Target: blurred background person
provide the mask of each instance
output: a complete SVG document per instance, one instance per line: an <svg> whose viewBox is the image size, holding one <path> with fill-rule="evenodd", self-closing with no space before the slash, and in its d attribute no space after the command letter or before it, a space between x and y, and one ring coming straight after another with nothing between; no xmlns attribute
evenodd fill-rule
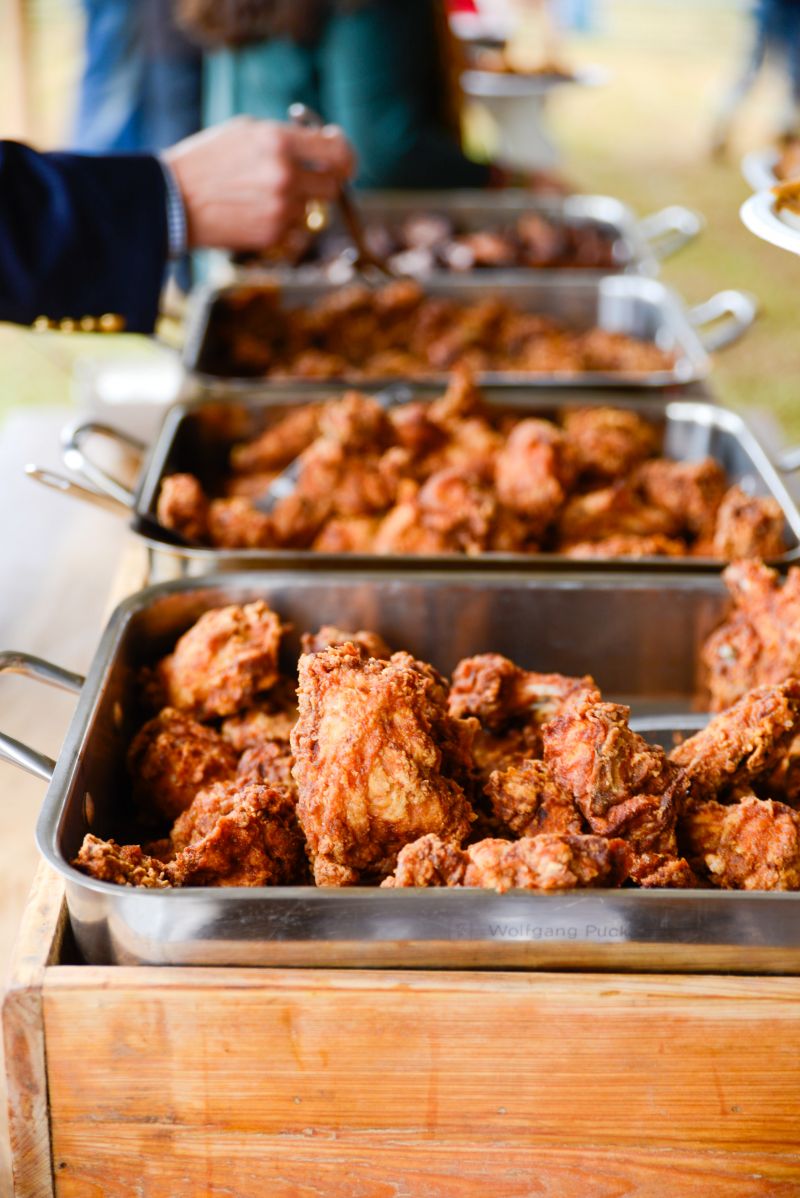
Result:
<svg viewBox="0 0 800 1198"><path fill-rule="evenodd" d="M726 151L734 122L744 101L752 89L766 61L772 58L785 75L788 94L776 133L782 138L796 136L800 130L800 0L755 0L751 14L751 43L741 72L723 97L716 115L712 135L711 150L713 155L720 156Z"/></svg>
<svg viewBox="0 0 800 1198"><path fill-rule="evenodd" d="M467 159L460 147L457 79L460 67L452 49L444 12L437 0L225 0L179 0L179 18L188 32L206 44L204 117L207 125L240 113L283 120L290 104L300 101L343 129L355 148L359 163L356 185L366 188L432 188L481 187L490 183L491 168Z"/></svg>
<svg viewBox="0 0 800 1198"><path fill-rule="evenodd" d="M85 57L79 92L73 147L81 151L159 151L200 129L202 116L202 55L175 23L170 0L82 0L85 17Z"/></svg>

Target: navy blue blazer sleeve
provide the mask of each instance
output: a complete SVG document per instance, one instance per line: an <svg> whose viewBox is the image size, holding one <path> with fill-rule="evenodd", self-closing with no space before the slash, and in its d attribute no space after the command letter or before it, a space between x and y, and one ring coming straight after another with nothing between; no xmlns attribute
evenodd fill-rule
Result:
<svg viewBox="0 0 800 1198"><path fill-rule="evenodd" d="M0 141L0 319L28 324L42 314L54 319L96 316L109 312L122 314L128 331L149 332L154 328L168 251L166 184L160 162L151 155L88 155L65 153L40 153L14 142Z"/></svg>

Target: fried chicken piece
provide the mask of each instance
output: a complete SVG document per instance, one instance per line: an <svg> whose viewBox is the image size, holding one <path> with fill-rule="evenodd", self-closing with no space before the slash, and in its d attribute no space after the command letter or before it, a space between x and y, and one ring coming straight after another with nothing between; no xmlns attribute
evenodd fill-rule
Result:
<svg viewBox="0 0 800 1198"><path fill-rule="evenodd" d="M581 355L583 368L590 371L650 373L673 369L674 356L662 350L653 342L638 340L627 335L598 328L594 328L581 335L577 340Z"/></svg>
<svg viewBox="0 0 800 1198"><path fill-rule="evenodd" d="M367 657L353 644L326 649L299 659L299 718L290 740L296 763L292 772L298 789L298 817L306 836L317 885L336 884L339 877L351 882L362 875L384 876L393 870L398 851L406 843L432 830L446 840L461 841L469 831L473 813L459 780L466 782L470 772L469 744L473 731L472 723L454 719L447 715L445 687L433 670L404 653L394 654L388 662Z"/></svg>
<svg viewBox="0 0 800 1198"><path fill-rule="evenodd" d="M309 496L296 491L279 501L273 509L271 515L272 529L276 544L283 548L307 548L313 543L323 525L330 515L332 507L332 498L331 494L319 493Z"/></svg>
<svg viewBox="0 0 800 1198"><path fill-rule="evenodd" d="M380 635L374 631L362 630L351 632L329 625L322 625L315 634L306 633L301 636L302 653L306 654L315 653L330 647L352 643L361 648L367 657L389 660L393 652Z"/></svg>
<svg viewBox="0 0 800 1198"><path fill-rule="evenodd" d="M569 440L551 422L535 419L527 419L519 422L512 430L503 448L497 455L495 462L495 484L500 500L508 507L524 516L529 523L533 536L540 535L559 513L574 482L576 469Z"/></svg>
<svg viewBox="0 0 800 1198"><path fill-rule="evenodd" d="M270 548L276 545L271 517L259 510L248 499L240 497L211 500L208 511L208 540L214 547L226 549L247 549Z"/></svg>
<svg viewBox="0 0 800 1198"><path fill-rule="evenodd" d="M558 532L561 548L568 550L572 544L589 541L601 541L617 535L649 536L660 535L670 537L677 531L674 518L662 509L644 503L629 482L618 482L608 487L570 498L560 515Z"/></svg>
<svg viewBox="0 0 800 1198"><path fill-rule="evenodd" d="M273 741L288 743L291 730L297 718L296 687L294 679L281 679L265 698L239 713L222 721L221 728L222 736L235 752L240 754L250 747Z"/></svg>
<svg viewBox="0 0 800 1198"><path fill-rule="evenodd" d="M578 472L593 479L611 481L629 473L633 468L657 452L660 438L656 427L633 410L602 407L569 410L564 419L563 426Z"/></svg>
<svg viewBox="0 0 800 1198"><path fill-rule="evenodd" d="M291 773L294 763L294 759L289 749L288 742L270 741L255 745L246 749L239 761L237 775L241 780L272 786L282 787L296 800L296 787Z"/></svg>
<svg viewBox="0 0 800 1198"><path fill-rule="evenodd" d="M486 789L495 816L518 837L533 836L542 833L582 833L582 821L571 794L559 786L543 761L528 759L503 771L495 771L489 779Z"/></svg>
<svg viewBox="0 0 800 1198"><path fill-rule="evenodd" d="M642 464L636 472L635 483L647 503L668 513L677 528L685 530L701 539L713 535L719 509L727 488L725 472L719 463L708 457L696 462L676 461L660 458Z"/></svg>
<svg viewBox="0 0 800 1198"><path fill-rule="evenodd" d="M800 568L791 567L781 588L779 575L760 562L750 560L733 563L722 574L734 602L733 610L725 622L709 636L701 651L701 660L710 694L710 703L713 710L725 710L755 686L780 682L791 675L800 674Z"/></svg>
<svg viewBox="0 0 800 1198"><path fill-rule="evenodd" d="M697 856L701 858L714 884L726 889L784 891L800 889L800 814L784 804L749 795L729 808L715 803L699 804L687 818L683 831Z"/></svg>
<svg viewBox="0 0 800 1198"><path fill-rule="evenodd" d="M424 523L416 489L412 494L406 493L382 520L375 535L373 550L376 554L423 555L435 555L459 552L458 544L442 532L429 527Z"/></svg>
<svg viewBox="0 0 800 1198"><path fill-rule="evenodd" d="M675 822L685 791L681 772L659 746L652 746L628 727L630 708L623 706L580 698L543 728L543 759L559 786L573 795L577 805L593 832L605 836L620 836L626 839L636 856L632 868L635 875L642 876L641 859L645 853L675 855Z"/></svg>
<svg viewBox="0 0 800 1198"><path fill-rule="evenodd" d="M700 887L700 881L692 868L685 858L669 854L641 853L632 864L631 877L640 887L650 889L693 889Z"/></svg>
<svg viewBox="0 0 800 1198"><path fill-rule="evenodd" d="M500 730L510 721L520 717L532 720L541 726L556 715L562 705L573 696L585 693L600 699L596 685L590 676L575 678L557 674L540 674L524 670L502 655L489 653L463 659L458 663L453 673L448 703L450 714L455 717L476 716L485 728Z"/></svg>
<svg viewBox="0 0 800 1198"><path fill-rule="evenodd" d="M603 886L618 887L627 876L630 858L629 849L622 840L551 832L514 841L491 838L485 839L462 850L446 845L436 835L428 835L401 849L395 874L382 884L387 887L452 886L493 889L502 894L512 889L524 889L548 891Z"/></svg>
<svg viewBox="0 0 800 1198"><path fill-rule="evenodd" d="M280 471L303 452L318 435L320 412L320 405L311 403L300 405L290 410L278 421L268 427L255 439L233 447L230 458L232 468L239 473L273 472Z"/></svg>
<svg viewBox="0 0 800 1198"><path fill-rule="evenodd" d="M623 557L638 558L654 556L681 557L686 556L689 552L685 542L658 534L648 536L619 534L597 541L582 541L571 543L561 551L569 558L612 558Z"/></svg>
<svg viewBox="0 0 800 1198"><path fill-rule="evenodd" d="M139 845L120 846L113 840L103 841L91 834L87 834L77 856L71 863L76 868L96 880L122 885L149 888L165 888L172 884L163 862L145 853Z"/></svg>
<svg viewBox="0 0 800 1198"><path fill-rule="evenodd" d="M223 498L234 498L243 499L253 502L262 498L276 477L276 472L260 472L249 474L234 474L223 481Z"/></svg>
<svg viewBox="0 0 800 1198"><path fill-rule="evenodd" d="M323 405L319 418L319 433L324 438L346 447L353 452L375 451L387 447L392 441L393 428L387 413L377 400L359 391L348 391L339 399L333 400Z"/></svg>
<svg viewBox="0 0 800 1198"><path fill-rule="evenodd" d="M692 798L716 797L724 790L730 791L750 784L752 780L775 766L800 729L800 680L792 678L778 685L761 687L750 691L732 707L713 718L706 727L678 746L671 753L671 760L681 766L690 785Z"/></svg>
<svg viewBox="0 0 800 1198"><path fill-rule="evenodd" d="M541 730L538 724L523 717L506 724L501 732L482 726L476 732L472 745L472 754L478 777L483 784L487 783L493 772L507 770L512 766L521 766L526 760L540 757L542 748Z"/></svg>
<svg viewBox="0 0 800 1198"><path fill-rule="evenodd" d="M733 486L727 492L718 509L712 544L714 555L730 561L748 558L778 558L787 551L784 535L785 518L778 502L774 498L748 495L739 486Z"/></svg>
<svg viewBox="0 0 800 1198"><path fill-rule="evenodd" d="M781 755L777 765L769 771L753 779L753 788L761 798L774 798L795 809L800 809L800 737L795 737Z"/></svg>
<svg viewBox="0 0 800 1198"><path fill-rule="evenodd" d="M177 821L172 834L176 855L165 867L173 883L179 886L263 886L289 884L302 873L305 855L302 835L296 820L294 802L284 789L239 779L233 782L218 785L198 795L191 807Z"/></svg>
<svg viewBox="0 0 800 1198"><path fill-rule="evenodd" d="M156 516L158 521L167 528L172 529L188 540L202 544L208 540L209 501L199 481L194 475L187 473L178 473L162 478L157 504Z"/></svg>
<svg viewBox="0 0 800 1198"><path fill-rule="evenodd" d="M315 552L330 554L352 553L357 554L370 554L374 552L374 541L380 525L380 518L373 516L350 516L348 517L334 517L327 522L316 536L311 546Z"/></svg>
<svg viewBox="0 0 800 1198"><path fill-rule="evenodd" d="M231 715L247 707L258 693L270 689L278 679L278 652L282 630L280 619L262 600L242 606L233 605L208 611L178 641L173 652L158 663L157 672L171 706L192 712L200 718Z"/></svg>
<svg viewBox="0 0 800 1198"><path fill-rule="evenodd" d="M497 514L497 501L492 489L475 474L450 467L430 476L419 491L417 505L422 523L430 530L460 551L470 553L480 552L488 547Z"/></svg>
<svg viewBox="0 0 800 1198"><path fill-rule="evenodd" d="M214 782L226 780L234 775L236 768L236 753L214 729L201 725L186 713L167 707L142 727L130 746L127 761L134 785L134 798L142 808L156 811L171 821L189 806L198 791Z"/></svg>

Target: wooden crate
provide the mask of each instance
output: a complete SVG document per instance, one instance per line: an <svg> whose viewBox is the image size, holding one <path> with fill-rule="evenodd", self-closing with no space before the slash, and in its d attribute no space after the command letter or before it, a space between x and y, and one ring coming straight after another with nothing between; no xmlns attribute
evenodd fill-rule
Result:
<svg viewBox="0 0 800 1198"><path fill-rule="evenodd" d="M61 883L42 865L28 905L3 1013L9 1079L12 1147L18 1198L202 1198L395 1198L399 1196L587 1198L790 1195L800 1194L800 978L475 972L98 967L69 963Z"/></svg>

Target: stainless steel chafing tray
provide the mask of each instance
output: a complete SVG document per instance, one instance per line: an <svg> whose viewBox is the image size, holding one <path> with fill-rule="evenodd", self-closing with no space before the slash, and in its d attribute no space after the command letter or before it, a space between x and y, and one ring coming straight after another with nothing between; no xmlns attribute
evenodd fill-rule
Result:
<svg viewBox="0 0 800 1198"><path fill-rule="evenodd" d="M544 279L528 280L516 272L495 273L490 284L480 275L435 277L425 280L426 294L474 302L496 293L522 310L544 314L576 329L600 328L646 340L675 355L674 364L669 369L648 371L545 373L489 371L477 375L481 385L498 386L608 388L612 387L663 388L684 386L704 379L712 369L708 352L719 349L739 338L755 319L756 303L752 296L738 290L723 290L688 312L677 294L658 281L638 276L614 275L597 279L575 278L554 271ZM261 285L275 290L275 278L255 276L246 284L203 287L194 294L190 304L183 355L185 368L202 384L217 384L222 376L242 390L261 390L270 384L269 376L242 378L229 371L224 360L224 348L216 344L216 318L223 304L243 286L251 291ZM292 282L280 285L282 301L288 309L305 307L337 288L329 284ZM354 375L326 381L333 386L364 382ZM425 376L425 382L444 384L447 374ZM377 386L395 379L370 379L368 385Z"/></svg>
<svg viewBox="0 0 800 1198"><path fill-rule="evenodd" d="M41 852L64 879L74 935L87 961L124 963L491 968L575 968L648 970L794 972L800 967L800 894L711 891L590 890L546 894L473 890L315 889L311 887L147 891L117 887L87 878L69 865L87 830L104 837L118 832L126 803L125 750L139 718L132 693L135 670L164 652L205 609L261 597L294 626L287 645L287 665L294 659L299 633L323 623L375 628L391 642L449 672L462 655L492 650L507 654L530 669L594 674L608 696L631 703L641 730L651 718L668 744L663 713L689 711L695 689L695 665L700 644L727 608L719 578L641 575L620 585L618 577L572 573L557 577L419 575L396 580L382 576L251 574L164 585L134 595L116 610L102 638L57 764L4 736L0 741L1 755L50 780L36 833ZM16 654L0 658L0 669L27 672L68 688L81 686L75 676Z"/></svg>
<svg viewBox="0 0 800 1198"><path fill-rule="evenodd" d="M604 560L598 568L598 559L566 559L560 554L484 554L477 559L455 554L430 557L391 555L322 554L306 550L229 550L172 545L148 523L155 515L161 480L168 474L185 471L195 474L211 488L225 469L229 447L235 441L254 436L294 404L329 399L330 388L320 387L312 391L278 390L232 402L182 403L171 408L152 448L146 453L136 487L131 491L101 469L85 451L85 440L96 430L114 435L128 447L129 438L94 422L84 422L65 431L65 462L91 485L92 491L80 490L83 497L110 505L132 519L132 527L148 543L151 582L227 569L278 567L405 570L425 568L468 570L508 568L524 570L583 566L588 569L613 568L629 572L651 569L720 570L723 564L717 559L693 557ZM774 496L784 513L787 551L776 565L800 560L800 515L775 466L741 416L709 403L679 401L668 403L634 401L624 395L612 397L615 406L632 407L663 429L664 453L677 460L697 460L709 455L719 461L731 479L750 493ZM500 408L554 418L567 407L588 402L584 395L572 401L539 392L485 391L488 402ZM35 472L43 482L53 477L42 471Z"/></svg>
<svg viewBox="0 0 800 1198"><path fill-rule="evenodd" d="M452 222L457 234L505 229L526 213L535 214L555 225L597 231L611 243L615 265L611 269L630 274L657 276L660 262L693 240L703 228L703 217L682 205L670 205L639 220L629 207L616 198L592 195L536 196L521 188L492 192L454 189L450 191L372 191L359 194L359 207L367 223L392 227L413 214L431 214L444 216ZM568 270L570 275L595 276L609 273L609 269L586 267L520 267L511 268L528 276L532 270ZM321 258L295 268L296 276L317 279L336 259ZM485 284L490 283L497 270L483 267L478 272ZM256 267L252 263L237 269L244 278Z"/></svg>

